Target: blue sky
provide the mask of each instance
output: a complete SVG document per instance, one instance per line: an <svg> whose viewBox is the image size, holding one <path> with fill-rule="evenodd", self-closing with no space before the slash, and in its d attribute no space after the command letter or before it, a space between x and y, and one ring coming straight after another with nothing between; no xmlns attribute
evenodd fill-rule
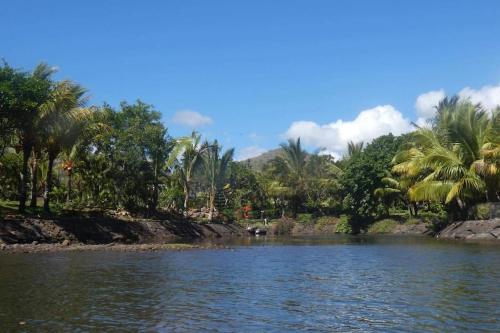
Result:
<svg viewBox="0 0 500 333"><path fill-rule="evenodd" d="M95 104L105 101L115 106L122 100L133 101L139 98L160 110L172 136L188 134L193 126L210 138L218 138L227 147L235 147L240 158L273 148L288 137L301 136L309 149L322 148L336 156L341 155L346 141L369 141L374 136L389 131L398 133L409 130L409 121L422 121L431 116L433 103L445 94L460 93L465 97L491 104L500 103L500 1L495 1L258 1L45 1L1 1L0 29L3 33L0 56L14 66L29 69L42 60L60 68L57 78L71 78L88 88ZM420 108L414 107L420 95Z"/></svg>

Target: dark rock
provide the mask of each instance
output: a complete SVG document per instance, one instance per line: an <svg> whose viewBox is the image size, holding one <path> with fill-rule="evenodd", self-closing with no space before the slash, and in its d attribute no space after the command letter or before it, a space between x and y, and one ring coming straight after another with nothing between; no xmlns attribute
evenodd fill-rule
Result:
<svg viewBox="0 0 500 333"><path fill-rule="evenodd" d="M69 246L71 244L70 240L66 239L62 242L63 247L64 246Z"/></svg>
<svg viewBox="0 0 500 333"><path fill-rule="evenodd" d="M113 216L105 216L97 214L88 216L82 215L61 217L54 219L44 219L25 217L5 218L0 225L0 243L12 244L23 243L30 244L34 241L45 244L56 244L60 247L62 243L74 245L79 244L106 244L114 242L128 244L159 243L169 243L181 241L189 241L208 238L213 238L242 236L246 234L244 229L234 224L202 224L194 223L189 220L179 217L172 220L162 219L136 219L127 220Z"/></svg>
<svg viewBox="0 0 500 333"><path fill-rule="evenodd" d="M454 239L463 239L472 240L474 239L479 240L481 239L500 240L499 236L500 234L500 219L494 219L490 220L477 220L456 222L449 225L438 233L437 238Z"/></svg>

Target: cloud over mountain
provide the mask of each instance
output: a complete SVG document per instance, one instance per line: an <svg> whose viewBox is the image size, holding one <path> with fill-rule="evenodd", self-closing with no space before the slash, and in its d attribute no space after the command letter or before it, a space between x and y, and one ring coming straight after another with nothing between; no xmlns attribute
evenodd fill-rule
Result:
<svg viewBox="0 0 500 333"><path fill-rule="evenodd" d="M390 133L397 135L411 131L412 127L410 120L406 119L402 114L391 105L381 105L367 110L361 111L354 120L340 120L326 124L321 124L311 121L299 121L293 122L286 132L285 137L294 139L300 137L303 143L322 149L327 153L340 158L345 151L349 141L358 142L369 142L379 136Z"/></svg>

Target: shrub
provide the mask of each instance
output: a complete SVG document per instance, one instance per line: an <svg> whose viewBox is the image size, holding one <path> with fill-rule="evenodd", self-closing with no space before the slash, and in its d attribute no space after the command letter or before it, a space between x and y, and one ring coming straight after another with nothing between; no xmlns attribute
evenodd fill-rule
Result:
<svg viewBox="0 0 500 333"><path fill-rule="evenodd" d="M491 215L491 208L489 203L481 203L483 204L478 204L474 206L473 211L473 217L474 219L483 220L489 219Z"/></svg>
<svg viewBox="0 0 500 333"><path fill-rule="evenodd" d="M234 222L236 219L235 211L233 209L225 208L227 209L223 209L221 213L222 220L227 223L232 222Z"/></svg>
<svg viewBox="0 0 500 333"><path fill-rule="evenodd" d="M315 225L315 229L319 231L323 231L330 228L333 228L333 231L337 230L335 228L336 226L339 222L339 218L331 216L323 216L318 218Z"/></svg>
<svg viewBox="0 0 500 333"><path fill-rule="evenodd" d="M389 233L398 225L397 221L390 219L383 219L385 220L378 221L371 225L368 229L368 233Z"/></svg>
<svg viewBox="0 0 500 333"><path fill-rule="evenodd" d="M411 218L407 220L403 223L406 225L416 225L422 223L426 223L420 219L416 218Z"/></svg>
<svg viewBox="0 0 500 333"><path fill-rule="evenodd" d="M350 223L350 218L346 215L341 215L338 224L336 225L335 232L338 233L350 234L353 232L352 227Z"/></svg>
<svg viewBox="0 0 500 333"><path fill-rule="evenodd" d="M308 224L313 222L313 218L312 214L304 213L302 214L298 214L296 219L298 223L304 224Z"/></svg>
<svg viewBox="0 0 500 333"><path fill-rule="evenodd" d="M290 234L295 224L293 220L287 218L284 218L280 219L272 225L272 233L275 235L283 235Z"/></svg>

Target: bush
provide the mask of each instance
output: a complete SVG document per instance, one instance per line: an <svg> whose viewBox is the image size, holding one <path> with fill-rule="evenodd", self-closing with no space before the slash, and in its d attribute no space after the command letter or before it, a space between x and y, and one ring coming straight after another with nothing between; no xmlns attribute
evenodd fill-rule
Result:
<svg viewBox="0 0 500 333"><path fill-rule="evenodd" d="M339 218L331 216L323 216L318 218L315 225L315 229L319 231L323 231L327 229L332 228L334 232L339 221Z"/></svg>
<svg viewBox="0 0 500 333"><path fill-rule="evenodd" d="M221 211L221 216L223 221L227 223L232 222L234 222L236 219L235 211L232 209L226 208Z"/></svg>
<svg viewBox="0 0 500 333"><path fill-rule="evenodd" d="M390 219L383 219L385 220L378 221L371 225L368 229L368 233L390 233L398 224L398 222L394 220Z"/></svg>
<svg viewBox="0 0 500 333"><path fill-rule="evenodd" d="M272 225L272 233L275 235L283 235L290 234L295 225L294 221L290 219L286 218L282 218Z"/></svg>
<svg viewBox="0 0 500 333"><path fill-rule="evenodd" d="M448 216L446 212L442 210L441 210L437 212L428 211L424 211L420 212L418 218L425 223L429 223L430 224L432 229L435 231L441 230L444 226L448 224Z"/></svg>
<svg viewBox="0 0 500 333"><path fill-rule="evenodd" d="M406 225L416 225L422 223L426 223L420 219L416 218L411 218L407 220L403 223Z"/></svg>
<svg viewBox="0 0 500 333"><path fill-rule="evenodd" d="M313 218L312 214L304 213L302 214L298 214L296 219L298 223L305 224L309 224L313 222Z"/></svg>
<svg viewBox="0 0 500 333"><path fill-rule="evenodd" d="M335 232L338 233L350 234L353 232L352 227L350 223L350 218L346 215L341 215L338 223L336 226Z"/></svg>
<svg viewBox="0 0 500 333"><path fill-rule="evenodd" d="M473 218L475 219L482 220L486 220L490 218L491 214L491 207L489 203L481 203L483 204L478 204L473 207Z"/></svg>

